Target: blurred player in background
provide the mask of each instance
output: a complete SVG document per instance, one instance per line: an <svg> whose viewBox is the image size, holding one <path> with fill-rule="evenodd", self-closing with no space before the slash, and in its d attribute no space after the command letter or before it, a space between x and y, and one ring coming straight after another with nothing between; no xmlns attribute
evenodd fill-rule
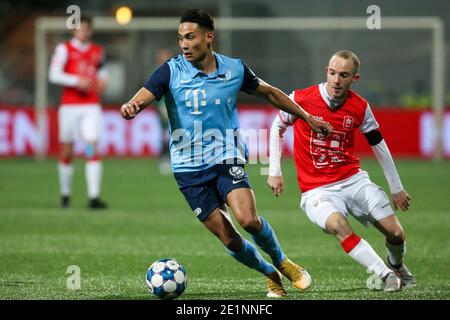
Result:
<svg viewBox="0 0 450 320"><path fill-rule="evenodd" d="M181 17L178 32L179 45L182 50L182 54L164 63L153 73L145 84L130 101L121 107L121 114L126 119L131 119L153 101L165 97L169 120L171 137L170 146L172 170L179 187L197 218L225 245L230 255L243 264L258 271L267 277L268 297L281 297L286 294L280 271L299 289L307 289L312 281L304 269L287 258L280 246L273 230L268 222L257 214L255 197L244 169L247 156L247 149L239 133L236 102L238 92L242 91L263 97L276 107L292 113L303 120L316 131L328 133L332 129L329 124L315 119L293 102L283 92L259 79L255 75L240 59L230 58L213 52L212 45L215 37L213 20L209 14L202 10L189 9ZM267 263L255 246L240 235L234 226L225 204L230 207L237 221L252 237L256 244L272 258L273 264ZM213 137L206 136L206 132L213 133ZM224 138L231 132L231 139Z"/></svg>
<svg viewBox="0 0 450 320"><path fill-rule="evenodd" d="M301 206L310 220L327 232L336 236L347 254L370 271L378 275L384 281L384 291L399 291L402 286L411 287L415 285L415 279L403 263L403 257L405 253L405 233L391 206L385 192L377 185L371 182L367 172L361 170L359 160L353 153L354 143L354 135L357 129L364 134L385 174L388 182L394 207L408 210L410 203L410 197L403 187L391 155L367 101L350 89L352 84L360 78L359 69L360 61L352 51L342 50L333 55L326 70L327 74L327 82L304 89L292 91L291 98L307 111L319 119L330 122L334 129L328 137L313 131L301 121L286 112L280 111L273 123L270 136L270 163L268 185L277 196L284 191L284 186L280 163L282 138L288 126L294 125L294 153L298 182L302 193ZM352 215L366 227L370 222L385 236L387 252L387 264L382 260L367 242L354 233L347 220L348 213Z"/></svg>
<svg viewBox="0 0 450 320"><path fill-rule="evenodd" d="M106 208L106 204L100 198L102 174L102 163L98 154L97 145L102 125L102 111L100 103L100 95L107 88L108 77L104 64L104 52L102 47L90 41L92 33L92 19L88 17L81 17L80 28L73 30L73 38L66 42L58 44L52 58L49 73L49 79L51 83L63 86L61 101L58 113L60 152L58 168L61 198L61 206L65 208L69 207L72 188L72 180L74 171L73 164L73 146L76 135L80 133L85 143L85 153L86 159L85 174L87 183L88 207L94 209L101 209Z"/></svg>
<svg viewBox="0 0 450 320"><path fill-rule="evenodd" d="M161 153L159 165L159 170L162 174L167 175L171 173L170 163L169 144L168 121L168 116L165 101L162 99L155 103L161 125L163 132L162 152ZM156 55L156 62L158 67L173 57L174 57L174 53L169 49L159 49Z"/></svg>

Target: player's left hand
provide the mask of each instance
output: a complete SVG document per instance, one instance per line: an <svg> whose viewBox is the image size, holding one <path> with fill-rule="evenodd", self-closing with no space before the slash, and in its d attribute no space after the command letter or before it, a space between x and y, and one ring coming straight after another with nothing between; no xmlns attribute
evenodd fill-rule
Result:
<svg viewBox="0 0 450 320"><path fill-rule="evenodd" d="M313 131L323 134L328 137L331 133L333 129L332 125L329 123L325 121L321 120L319 120L311 116L308 120L308 123L311 127Z"/></svg>
<svg viewBox="0 0 450 320"><path fill-rule="evenodd" d="M144 101L136 102L138 101L131 101L122 105L120 111L121 116L126 120L130 120L134 118L144 107Z"/></svg>
<svg viewBox="0 0 450 320"><path fill-rule="evenodd" d="M405 211L409 209L411 197L409 195L406 191L402 191L391 195L395 210L398 210L399 207L402 211Z"/></svg>
<svg viewBox="0 0 450 320"><path fill-rule="evenodd" d="M278 197L284 190L284 184L283 177L281 176L269 176L267 182L267 183L269 187L272 191L274 195Z"/></svg>

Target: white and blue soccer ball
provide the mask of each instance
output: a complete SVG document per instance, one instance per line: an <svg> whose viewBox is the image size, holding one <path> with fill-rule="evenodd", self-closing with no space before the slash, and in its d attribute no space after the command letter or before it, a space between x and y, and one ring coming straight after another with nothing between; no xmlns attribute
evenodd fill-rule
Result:
<svg viewBox="0 0 450 320"><path fill-rule="evenodd" d="M180 296L185 291L187 284L187 273L185 268L174 259L161 259L156 261L148 268L146 276L146 283L150 292L161 299L174 299Z"/></svg>

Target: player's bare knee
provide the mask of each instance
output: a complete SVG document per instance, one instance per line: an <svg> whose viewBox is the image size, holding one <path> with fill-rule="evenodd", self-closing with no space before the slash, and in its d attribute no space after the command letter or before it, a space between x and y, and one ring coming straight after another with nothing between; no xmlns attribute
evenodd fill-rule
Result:
<svg viewBox="0 0 450 320"><path fill-rule="evenodd" d="M252 234L258 233L261 229L262 225L261 221L258 216L254 215L250 215L242 217L241 217L240 221L239 219L238 221L242 228L248 232Z"/></svg>
<svg viewBox="0 0 450 320"><path fill-rule="evenodd" d="M327 231L339 237L340 238L344 238L350 236L353 232L346 219L342 214L338 213L334 213L327 219L326 223L326 227Z"/></svg>
<svg viewBox="0 0 450 320"><path fill-rule="evenodd" d="M401 226L394 228L386 238L389 243L394 244L400 244L404 242L405 240L405 234Z"/></svg>

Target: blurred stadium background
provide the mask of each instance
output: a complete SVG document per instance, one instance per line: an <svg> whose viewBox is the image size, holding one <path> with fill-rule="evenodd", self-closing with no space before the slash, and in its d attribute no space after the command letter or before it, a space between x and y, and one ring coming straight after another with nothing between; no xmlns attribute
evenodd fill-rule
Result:
<svg viewBox="0 0 450 320"><path fill-rule="evenodd" d="M398 155L443 158L450 158L450 119L443 108L450 103L450 92L444 78L450 69L448 42L449 36L450 4L446 1L435 0L430 2L380 1L382 30L368 30L364 21L371 15L366 12L371 1L287 1L276 2L270 1L173 1L169 6L166 1L145 1L101 1L94 3L79 1L77 4L83 12L103 20L112 18L115 29L98 30L93 39L106 47L107 68L113 80L103 98L105 106L114 109L129 98L144 82L157 65L157 56L162 49L168 49L177 54L176 28L178 15L186 7L202 7L210 11L217 19L250 17L267 19L292 17L299 21L310 23L316 18L343 18L333 29L229 30L230 23L225 22L218 29L215 50L228 55L241 56L258 75L287 92L323 81L325 64L332 53L341 48L349 48L358 54L362 62L362 80L353 87L369 100L385 127L392 151ZM61 88L46 83L48 64L55 45L69 37L70 33L65 27L66 9L72 2L37 1L32 4L25 1L2 1L1 5L0 84L0 108L19 110L24 112L5 111L1 113L0 156L31 155L38 153L53 155L57 152L55 111ZM106 113L105 129L111 134L105 136L100 146L105 155L157 155L160 151L160 130L155 120L155 114L148 114L140 128L121 127L117 114ZM147 18L148 24L159 24L150 18L173 17L173 29L169 23L165 30L147 30L135 28L133 19L127 26L114 23L115 12L122 6L128 6L132 11L134 20ZM254 126L265 127L273 114L255 116L251 113L241 119L243 128ZM388 28L386 21L393 17L408 21L407 26L394 29ZM345 17L361 18L360 29L345 29ZM243 94L240 100L242 105L260 105L261 101ZM420 27L423 23L416 17L434 17L427 27L437 26L438 32ZM48 108L36 120L32 111L36 107ZM62 17L58 23L48 24L43 17ZM358 152L368 153L368 149L358 142ZM408 131L410 135L396 135L397 130ZM141 135L143 129L150 133L146 138ZM256 118L261 119L260 123L254 124Z"/></svg>
<svg viewBox="0 0 450 320"><path fill-rule="evenodd" d="M232 0L210 1L203 0L53 1L5 1L0 2L0 180L0 299L85 298L146 298L144 278L145 269L152 261L165 255L173 256L186 265L191 278L186 299L223 298L260 299L264 282L249 270L242 271L188 213L188 208L171 177L162 176L158 171L157 158L161 152L162 134L156 113L151 109L142 114L139 121L126 123L120 119L117 110L141 86L157 65L157 54L163 48L177 53L177 19L184 8L195 7L206 9L216 18L290 18L361 17L363 22L371 15L366 12L368 5L376 4L381 8L382 30L354 29L308 30L236 30L218 27L215 50L224 54L240 57L263 79L287 92L324 81L324 68L331 54L342 48L353 50L362 61L361 80L353 88L369 100L395 158L404 184L415 199L411 211L400 215L408 234L410 270L416 270L419 285L417 290L395 295L396 299L450 299L449 239L450 229L450 111L445 111L450 104L450 87L444 76L450 72L450 2L446 0L418 1L380 1L338 0L306 1ZM45 33L42 52L38 50L37 41L41 35L37 27L44 17L67 18L66 8L74 4L99 21L104 18L114 19L117 9L125 5L133 11L133 19L174 18L173 29L154 31L132 28L134 21L113 31L97 30L93 40L105 46L108 72L112 81L103 98L105 109L104 133L100 146L105 162L104 193L112 208L105 213L92 215L83 204L85 191L82 170L82 159L78 159L74 195L74 208L64 212L60 211L56 170L57 138L56 110L61 89L46 83L48 64L55 45L71 36L64 24ZM259 210L272 220L287 251L308 266L318 285L307 295L293 293L293 299L385 299L386 295L364 291L365 273L343 254L331 238L323 236L298 210L299 198L291 159L292 136L288 136L285 147L289 189L286 196L274 202L265 185L265 177L258 174L261 163L249 167L258 200ZM242 95L239 100L241 123L244 128L269 128L275 111L253 97ZM439 37L430 30L413 28L417 17L433 17L442 32L444 59L438 61L434 46ZM363 139L358 139L357 149L374 180L385 188L386 182ZM78 264L82 270L82 290L74 293L65 288L66 267ZM412 27L399 30L383 29L383 17L408 17ZM379 252L384 250L381 238L371 229L363 232ZM40 123L36 109L39 98L45 103ZM83 147L80 142L75 149L82 155Z"/></svg>

